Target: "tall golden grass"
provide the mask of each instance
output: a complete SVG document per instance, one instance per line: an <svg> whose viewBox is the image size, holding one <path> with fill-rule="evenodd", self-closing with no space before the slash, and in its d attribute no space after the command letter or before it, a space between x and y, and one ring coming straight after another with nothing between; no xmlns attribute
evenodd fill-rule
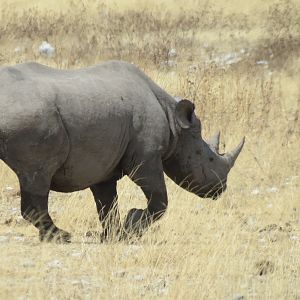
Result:
<svg viewBox="0 0 300 300"><path fill-rule="evenodd" d="M121 59L134 62L159 84L173 95L180 95L193 100L202 123L204 138L220 129L222 133L222 150L231 149L245 134L246 145L230 175L227 192L216 202L200 199L179 188L166 177L170 204L167 215L147 232L143 238L132 243L112 243L102 244L94 237L86 237L84 232L100 229L91 193L87 191L69 194L50 193L50 212L58 225L74 234L73 242L68 245L40 244L36 230L20 218L17 177L2 163L0 170L0 258L0 299L68 298L89 299L108 298L133 299L137 298L192 299L300 299L300 208L299 169L300 45L299 3L295 1L254 1L250 2L228 1L166 0L154 3L147 1L98 2L90 1L23 1L9 0L0 4L0 65L7 65L33 60L58 68L77 68L109 59ZM146 207L143 193L125 177L118 186L122 216L131 207ZM55 47L55 56L49 57L40 54L37 47L45 40Z"/></svg>

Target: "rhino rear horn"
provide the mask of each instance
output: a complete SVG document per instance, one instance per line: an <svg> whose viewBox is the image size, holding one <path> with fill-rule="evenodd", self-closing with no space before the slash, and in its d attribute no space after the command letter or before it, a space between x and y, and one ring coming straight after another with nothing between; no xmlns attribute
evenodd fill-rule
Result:
<svg viewBox="0 0 300 300"><path fill-rule="evenodd" d="M220 131L219 131L216 133L210 138L208 140L208 144L217 152L219 152L220 135Z"/></svg>
<svg viewBox="0 0 300 300"><path fill-rule="evenodd" d="M243 138L239 145L233 150L232 151L225 154L224 157L228 162L231 168L233 166L244 145L245 141L245 137L243 137Z"/></svg>
<svg viewBox="0 0 300 300"><path fill-rule="evenodd" d="M195 107L193 103L185 98L177 103L175 110L175 113L176 119L181 128L182 128L186 129L191 127L192 123L192 118Z"/></svg>

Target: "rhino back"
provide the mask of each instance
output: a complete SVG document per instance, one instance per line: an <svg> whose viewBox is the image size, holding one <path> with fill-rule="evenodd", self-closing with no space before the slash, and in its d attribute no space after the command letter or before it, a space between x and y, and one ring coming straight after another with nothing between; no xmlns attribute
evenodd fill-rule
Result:
<svg viewBox="0 0 300 300"><path fill-rule="evenodd" d="M1 76L11 85L20 87L17 94L11 89L3 88L2 94L11 101L1 101L1 106L10 109L9 116L4 116L1 128L6 127L6 132L11 132L11 126L17 130L23 124L16 124L16 114L22 114L22 108L28 107L26 116L23 120L30 118L30 108L38 101L38 106L45 107L37 113L47 119L48 109L56 108L60 115L69 139L69 153L66 160L53 177L53 189L66 192L85 188L95 183L104 181L114 175L130 141L135 140L146 145L150 151L156 148L167 147L169 130L166 118L149 85L140 75L136 68L127 63L109 62L92 67L71 71L64 71L54 69L34 63L22 64L6 70Z"/></svg>

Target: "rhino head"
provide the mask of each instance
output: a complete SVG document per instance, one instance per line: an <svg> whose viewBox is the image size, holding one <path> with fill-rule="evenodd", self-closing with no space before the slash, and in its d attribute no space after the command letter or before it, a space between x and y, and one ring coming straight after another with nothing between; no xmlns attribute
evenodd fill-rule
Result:
<svg viewBox="0 0 300 300"><path fill-rule="evenodd" d="M229 172L236 160L244 145L245 137L241 142L234 150L225 154L219 154L219 144L220 134L218 133L208 141L204 141L201 135L201 123L194 113L194 104L188 100L184 99L177 103L175 109L175 119L179 130L177 130L176 145L170 157L164 161L164 170L167 175L180 186L197 195L204 198L208 198L217 199L220 194L226 190L227 178Z"/></svg>

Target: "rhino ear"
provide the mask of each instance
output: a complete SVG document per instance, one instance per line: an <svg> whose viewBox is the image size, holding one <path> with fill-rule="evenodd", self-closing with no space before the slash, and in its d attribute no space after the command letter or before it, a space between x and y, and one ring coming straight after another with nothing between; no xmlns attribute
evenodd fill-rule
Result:
<svg viewBox="0 0 300 300"><path fill-rule="evenodd" d="M177 103L175 110L175 116L177 121L181 128L182 128L186 129L191 127L192 123L192 119L195 107L193 103L185 98Z"/></svg>

